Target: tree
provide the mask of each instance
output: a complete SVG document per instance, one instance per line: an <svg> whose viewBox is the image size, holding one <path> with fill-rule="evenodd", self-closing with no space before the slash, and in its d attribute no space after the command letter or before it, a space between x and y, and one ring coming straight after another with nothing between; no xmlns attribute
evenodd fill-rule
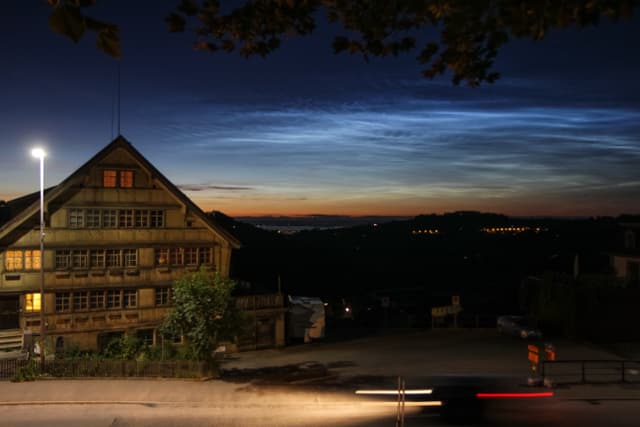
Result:
<svg viewBox="0 0 640 427"><path fill-rule="evenodd" d="M211 351L220 340L231 340L238 334L242 325L240 312L235 306L235 302L231 295L236 282L217 273L212 274L202 270L186 274L175 282L173 289L173 297L174 307L166 318L161 330L165 336L184 336L191 353L197 360L205 360L211 358Z"/></svg>
<svg viewBox="0 0 640 427"><path fill-rule="evenodd" d="M500 75L492 69L498 50L512 38L542 39L550 29L573 27L580 28L598 24L603 16L615 20L631 17L634 9L640 5L640 0L565 0L561 1L535 0L249 0L228 11L224 11L219 0L181 0L175 10L167 16L166 21L171 32L184 32L190 23L196 38L194 45L196 49L212 52L222 51L229 52L237 51L244 56L265 56L278 49L285 38L312 34L323 11L330 23L341 25L343 34L333 37L334 53L347 52L361 55L365 58L394 56L418 50L416 60L425 66L423 74L427 79L451 71L454 85L464 81L472 86L495 81ZM77 42L87 29L98 33L98 48L115 57L120 57L120 47L116 25L101 22L82 14L83 9L94 4L97 0L48 0L53 8L50 21L53 29Z"/></svg>

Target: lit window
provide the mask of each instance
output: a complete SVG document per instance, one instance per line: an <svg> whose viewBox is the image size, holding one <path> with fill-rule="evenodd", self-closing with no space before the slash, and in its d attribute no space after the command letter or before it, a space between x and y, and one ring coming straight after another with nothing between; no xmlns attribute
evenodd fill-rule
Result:
<svg viewBox="0 0 640 427"><path fill-rule="evenodd" d="M55 260L55 265L56 269L68 269L71 265L71 252L68 250L58 250L60 251L56 251Z"/></svg>
<svg viewBox="0 0 640 427"><path fill-rule="evenodd" d="M18 250L9 250L5 252L5 269L9 271L14 270L21 270L23 267L23 256L22 251Z"/></svg>
<svg viewBox="0 0 640 427"><path fill-rule="evenodd" d="M136 267L137 265L137 251L134 249L124 249L123 252L124 266L127 267Z"/></svg>
<svg viewBox="0 0 640 427"><path fill-rule="evenodd" d="M133 308L137 306L137 293L135 289L127 289L123 290L123 307L126 308Z"/></svg>
<svg viewBox="0 0 640 427"><path fill-rule="evenodd" d="M24 255L25 269L29 270L33 270L40 269L41 265L41 261L40 250L25 250Z"/></svg>
<svg viewBox="0 0 640 427"><path fill-rule="evenodd" d="M86 227L91 228L99 228L101 223L101 213L99 209L87 209L86 212Z"/></svg>
<svg viewBox="0 0 640 427"><path fill-rule="evenodd" d="M68 221L70 229L71 228L83 228L84 226L84 210L82 209L69 209L69 216Z"/></svg>
<svg viewBox="0 0 640 427"><path fill-rule="evenodd" d="M28 293L30 294L25 294L25 311L29 312L40 311L41 307L41 297L40 293Z"/></svg>
<svg viewBox="0 0 640 427"><path fill-rule="evenodd" d="M103 173L103 187L109 188L113 188L116 187L116 179L117 175L115 170L105 170Z"/></svg>
<svg viewBox="0 0 640 427"><path fill-rule="evenodd" d="M155 250L155 261L156 265L161 266L167 265L168 264L169 256L169 249L167 248L160 248Z"/></svg>
<svg viewBox="0 0 640 427"><path fill-rule="evenodd" d="M120 187L123 188L132 188L133 186L133 171L120 171Z"/></svg>
<svg viewBox="0 0 640 427"><path fill-rule="evenodd" d="M56 312L66 312L71 310L71 296L70 292L55 293L55 304Z"/></svg>

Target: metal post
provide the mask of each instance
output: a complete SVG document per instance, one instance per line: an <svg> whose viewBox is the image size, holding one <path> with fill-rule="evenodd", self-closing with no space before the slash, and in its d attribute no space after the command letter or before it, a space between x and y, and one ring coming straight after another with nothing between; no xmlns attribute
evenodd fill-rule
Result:
<svg viewBox="0 0 640 427"><path fill-rule="evenodd" d="M621 379L622 383L624 383L626 382L625 375L625 362L623 359L621 362Z"/></svg>
<svg viewBox="0 0 640 427"><path fill-rule="evenodd" d="M45 279L44 272L44 241L45 237L44 228L44 153L39 156L40 162L40 330L40 357L41 371L44 372L45 366L45 343L46 335L45 304L44 283Z"/></svg>
<svg viewBox="0 0 640 427"><path fill-rule="evenodd" d="M584 360L581 361L582 375L582 382L583 384L586 383L585 363L585 361Z"/></svg>

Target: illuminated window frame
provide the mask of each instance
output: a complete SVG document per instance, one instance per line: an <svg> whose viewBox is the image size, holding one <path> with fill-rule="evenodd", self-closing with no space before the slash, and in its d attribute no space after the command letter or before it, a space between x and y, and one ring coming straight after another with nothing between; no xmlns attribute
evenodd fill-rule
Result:
<svg viewBox="0 0 640 427"><path fill-rule="evenodd" d="M41 268L41 257L40 250L24 250L24 270L37 270Z"/></svg>
<svg viewBox="0 0 640 427"><path fill-rule="evenodd" d="M103 187L106 188L116 188L117 186L117 171L115 170L104 170L103 173Z"/></svg>
<svg viewBox="0 0 640 427"><path fill-rule="evenodd" d="M24 265L23 256L23 250L7 250L4 255L5 261L5 271L13 271L22 270Z"/></svg>
<svg viewBox="0 0 640 427"><path fill-rule="evenodd" d="M134 174L132 170L123 170L119 171L119 187L122 188L133 188L134 184Z"/></svg>
<svg viewBox="0 0 640 427"><path fill-rule="evenodd" d="M29 293L25 295L25 312L39 312L41 309L41 293Z"/></svg>

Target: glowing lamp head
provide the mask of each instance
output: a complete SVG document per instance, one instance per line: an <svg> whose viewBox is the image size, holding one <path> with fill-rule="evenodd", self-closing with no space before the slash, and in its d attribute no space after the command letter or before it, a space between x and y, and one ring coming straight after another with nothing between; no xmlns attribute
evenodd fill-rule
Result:
<svg viewBox="0 0 640 427"><path fill-rule="evenodd" d="M44 158L46 155L45 151L41 148L33 148L31 152L32 156L36 158Z"/></svg>

